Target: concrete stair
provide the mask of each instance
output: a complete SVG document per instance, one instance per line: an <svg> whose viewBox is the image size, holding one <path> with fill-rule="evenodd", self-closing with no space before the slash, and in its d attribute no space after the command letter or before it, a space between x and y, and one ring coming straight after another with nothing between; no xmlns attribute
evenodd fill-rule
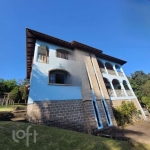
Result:
<svg viewBox="0 0 150 150"><path fill-rule="evenodd" d="M16 110L11 112L13 114L13 118L10 119L13 121L26 121L26 116L27 112L26 108L24 108L18 107L20 108L16 108Z"/></svg>

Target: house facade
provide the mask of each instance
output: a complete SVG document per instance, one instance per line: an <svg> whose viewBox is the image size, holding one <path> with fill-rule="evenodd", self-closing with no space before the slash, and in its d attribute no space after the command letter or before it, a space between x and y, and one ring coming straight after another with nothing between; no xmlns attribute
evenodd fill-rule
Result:
<svg viewBox="0 0 150 150"><path fill-rule="evenodd" d="M112 106L115 107L119 106L123 100L134 102L135 106L142 112L143 119L146 119L145 115L137 99L125 74L121 66L127 62L122 60L105 54L100 50L75 41L69 42L26 28L26 47L27 69L27 79L30 79L30 87L27 110L27 117L29 122L51 125L83 132L93 133L106 128L117 125L112 110Z"/></svg>

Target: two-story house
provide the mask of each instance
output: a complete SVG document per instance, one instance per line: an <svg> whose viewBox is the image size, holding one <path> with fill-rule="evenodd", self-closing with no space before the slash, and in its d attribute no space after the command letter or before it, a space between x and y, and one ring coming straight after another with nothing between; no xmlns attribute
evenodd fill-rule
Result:
<svg viewBox="0 0 150 150"><path fill-rule="evenodd" d="M122 68L126 61L107 55L100 50L75 41L69 42L32 30L27 28L26 31L26 55L27 79L30 79L30 89L27 110L27 115L29 122L38 123L62 127L63 128L71 129L83 132L95 132L101 129L110 127L116 125L116 122L113 113L112 108L120 105L123 100L135 102L134 103L138 110L141 110L144 120L146 118L128 80Z"/></svg>

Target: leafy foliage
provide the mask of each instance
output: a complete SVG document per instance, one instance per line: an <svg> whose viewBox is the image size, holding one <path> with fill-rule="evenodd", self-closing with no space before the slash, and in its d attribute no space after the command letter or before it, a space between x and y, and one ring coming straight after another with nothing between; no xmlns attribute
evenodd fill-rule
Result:
<svg viewBox="0 0 150 150"><path fill-rule="evenodd" d="M150 80L146 80L148 81L143 85L141 86L141 90L144 96L150 96Z"/></svg>
<svg viewBox="0 0 150 150"><path fill-rule="evenodd" d="M26 94L26 90L24 86L22 86L19 88L20 94L22 99L27 99L28 97L27 92Z"/></svg>
<svg viewBox="0 0 150 150"><path fill-rule="evenodd" d="M15 79L7 80L1 79L0 86L1 84L0 93L1 94L3 94L5 92L9 92L14 89L17 85L17 81Z"/></svg>
<svg viewBox="0 0 150 150"><path fill-rule="evenodd" d="M129 76L128 78L131 85L138 99L141 101L142 97L144 96L148 96L149 93L150 95L150 73L148 74L146 74L142 71L136 71L135 73L131 74L131 79Z"/></svg>
<svg viewBox="0 0 150 150"><path fill-rule="evenodd" d="M146 106L149 111L150 109L150 96L146 96L148 97L142 97L142 101Z"/></svg>
<svg viewBox="0 0 150 150"><path fill-rule="evenodd" d="M15 79L8 80L0 79L0 94L2 97L5 92L10 92L10 97L8 97L14 101L14 102L18 102L20 100L26 100L28 96L26 92L25 85L29 83L28 80L24 79L26 80L19 79L21 80L16 81Z"/></svg>
<svg viewBox="0 0 150 150"><path fill-rule="evenodd" d="M136 71L135 73L131 74L131 79L129 76L128 78L131 85L136 95L140 102L144 103L146 105L147 109L149 109L150 111L150 73L146 74L142 71Z"/></svg>
<svg viewBox="0 0 150 150"><path fill-rule="evenodd" d="M120 126L125 124L128 123L132 122L132 118L134 114L135 112L136 114L136 110L137 110L133 102L129 102L129 101L127 102L123 101L119 107L115 108L113 108L114 114L118 125Z"/></svg>
<svg viewBox="0 0 150 150"><path fill-rule="evenodd" d="M19 87L15 87L10 93L10 99L15 100L13 101L17 101L19 98Z"/></svg>

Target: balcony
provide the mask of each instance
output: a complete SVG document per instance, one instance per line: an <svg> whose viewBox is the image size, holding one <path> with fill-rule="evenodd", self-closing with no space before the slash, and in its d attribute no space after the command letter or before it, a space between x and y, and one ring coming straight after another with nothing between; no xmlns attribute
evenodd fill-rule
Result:
<svg viewBox="0 0 150 150"><path fill-rule="evenodd" d="M124 76L122 72L118 72L118 75L123 77Z"/></svg>
<svg viewBox="0 0 150 150"><path fill-rule="evenodd" d="M46 55L40 55L39 53L38 58L38 62L43 63L49 63L49 57L44 56Z"/></svg>
<svg viewBox="0 0 150 150"><path fill-rule="evenodd" d="M104 68L100 68L101 73L105 73L106 75L106 72Z"/></svg>
<svg viewBox="0 0 150 150"><path fill-rule="evenodd" d="M124 97L125 95L124 90L116 89L115 90L118 97Z"/></svg>
<svg viewBox="0 0 150 150"><path fill-rule="evenodd" d="M115 71L113 70L107 69L108 73L112 75L116 75Z"/></svg>
<svg viewBox="0 0 150 150"><path fill-rule="evenodd" d="M128 95L129 96L133 96L132 92L130 91L132 90L126 90L126 91Z"/></svg>
<svg viewBox="0 0 150 150"><path fill-rule="evenodd" d="M112 89L107 89L108 93L110 97L115 97L114 93Z"/></svg>

